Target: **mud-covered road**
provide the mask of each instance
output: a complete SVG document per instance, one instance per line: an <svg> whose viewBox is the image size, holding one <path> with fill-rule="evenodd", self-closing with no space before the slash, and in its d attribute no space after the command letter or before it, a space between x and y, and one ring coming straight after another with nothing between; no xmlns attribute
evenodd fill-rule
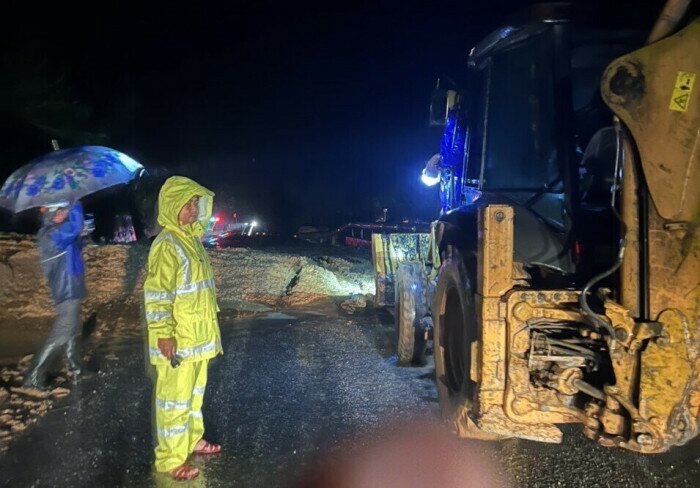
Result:
<svg viewBox="0 0 700 488"><path fill-rule="evenodd" d="M392 324L382 314L371 311L349 316L330 303L307 308L262 314L221 324L226 354L212 363L204 410L208 438L222 443L225 452L213 458L192 460L201 470L201 476L193 483L176 483L152 472L151 386L144 363L142 341L135 338L97 344L95 354L101 364L100 376L77 383L71 395L56 402L53 409L0 455L0 486L16 487L65 486L75 487L114 486L286 486L333 452L341 451L345 440L361 432L371 432L390 421L409 430L408 418L434 420L437 416L437 401L431 365L421 368L400 368L392 359ZM496 486L667 486L676 488L700 485L700 455L698 442L661 456L643 456L619 450L604 449L584 438L577 427L569 427L563 445L546 445L517 440L477 444L477 449L493 461ZM477 462L472 458L464 458L464 465ZM419 442L411 448L421 450Z"/></svg>

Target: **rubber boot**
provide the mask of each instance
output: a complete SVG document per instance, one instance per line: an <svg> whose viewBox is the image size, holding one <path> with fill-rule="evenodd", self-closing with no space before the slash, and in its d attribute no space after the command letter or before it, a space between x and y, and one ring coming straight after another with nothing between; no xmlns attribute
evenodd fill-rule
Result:
<svg viewBox="0 0 700 488"><path fill-rule="evenodd" d="M74 337L66 343L65 350L65 356L68 364L69 370L73 373L74 377L86 377L90 376L94 373L82 360L76 340Z"/></svg>
<svg viewBox="0 0 700 488"><path fill-rule="evenodd" d="M42 349L37 352L33 358L30 367L25 371L24 376L23 386L44 390L48 389L47 378L47 371L58 354L64 345L50 342L43 345Z"/></svg>

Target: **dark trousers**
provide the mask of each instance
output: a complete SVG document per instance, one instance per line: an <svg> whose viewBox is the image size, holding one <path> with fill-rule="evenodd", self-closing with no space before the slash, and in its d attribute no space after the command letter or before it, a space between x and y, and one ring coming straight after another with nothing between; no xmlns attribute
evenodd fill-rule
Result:
<svg viewBox="0 0 700 488"><path fill-rule="evenodd" d="M80 318L81 299L69 299L57 304L55 307L57 315L50 332L44 344L50 344L63 345L75 337L78 333L80 322Z"/></svg>

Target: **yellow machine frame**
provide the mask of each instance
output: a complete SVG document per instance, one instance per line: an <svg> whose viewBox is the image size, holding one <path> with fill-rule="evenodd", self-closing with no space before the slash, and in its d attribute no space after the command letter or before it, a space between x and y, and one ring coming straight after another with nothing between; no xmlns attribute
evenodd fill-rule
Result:
<svg viewBox="0 0 700 488"><path fill-rule="evenodd" d="M530 368L537 358L530 355L528 327L540 319L585 323L591 320L578 306L581 292L572 290L536 290L523 287L518 264L513 262L513 208L502 205L487 206L479 215L480 231L477 282L478 340L472 344L471 379L478 384L477 400L471 411L460 411L452 421L456 431L466 437L511 436L558 443L562 435L556 424L584 423L586 435L607 446L618 446L645 453L663 452L697 435L700 410L700 326L698 315L700 292L700 174L697 167L700 150L700 94L694 80L700 72L700 20L696 20L682 31L613 62L602 79L602 97L625 125L622 139L622 162L621 205L625 242L618 301L603 296L606 314L599 316L611 326L615 336L605 335L616 381L599 390L581 381L580 364L567 365L550 388L536 387L530 380ZM592 399L583 407L574 403L574 395L582 391Z"/></svg>

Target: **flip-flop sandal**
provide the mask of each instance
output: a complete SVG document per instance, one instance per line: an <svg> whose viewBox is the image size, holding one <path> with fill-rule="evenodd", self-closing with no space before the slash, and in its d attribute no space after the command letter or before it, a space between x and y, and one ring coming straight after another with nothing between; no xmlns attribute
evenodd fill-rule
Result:
<svg viewBox="0 0 700 488"><path fill-rule="evenodd" d="M183 464L169 472L170 476L175 480L180 481L184 481L191 480L197 477L199 473L198 469L192 466L187 464Z"/></svg>
<svg viewBox="0 0 700 488"><path fill-rule="evenodd" d="M197 448L193 451L195 454L204 455L215 454L220 453L222 449L221 445L208 442L203 440L204 444L201 448Z"/></svg>

